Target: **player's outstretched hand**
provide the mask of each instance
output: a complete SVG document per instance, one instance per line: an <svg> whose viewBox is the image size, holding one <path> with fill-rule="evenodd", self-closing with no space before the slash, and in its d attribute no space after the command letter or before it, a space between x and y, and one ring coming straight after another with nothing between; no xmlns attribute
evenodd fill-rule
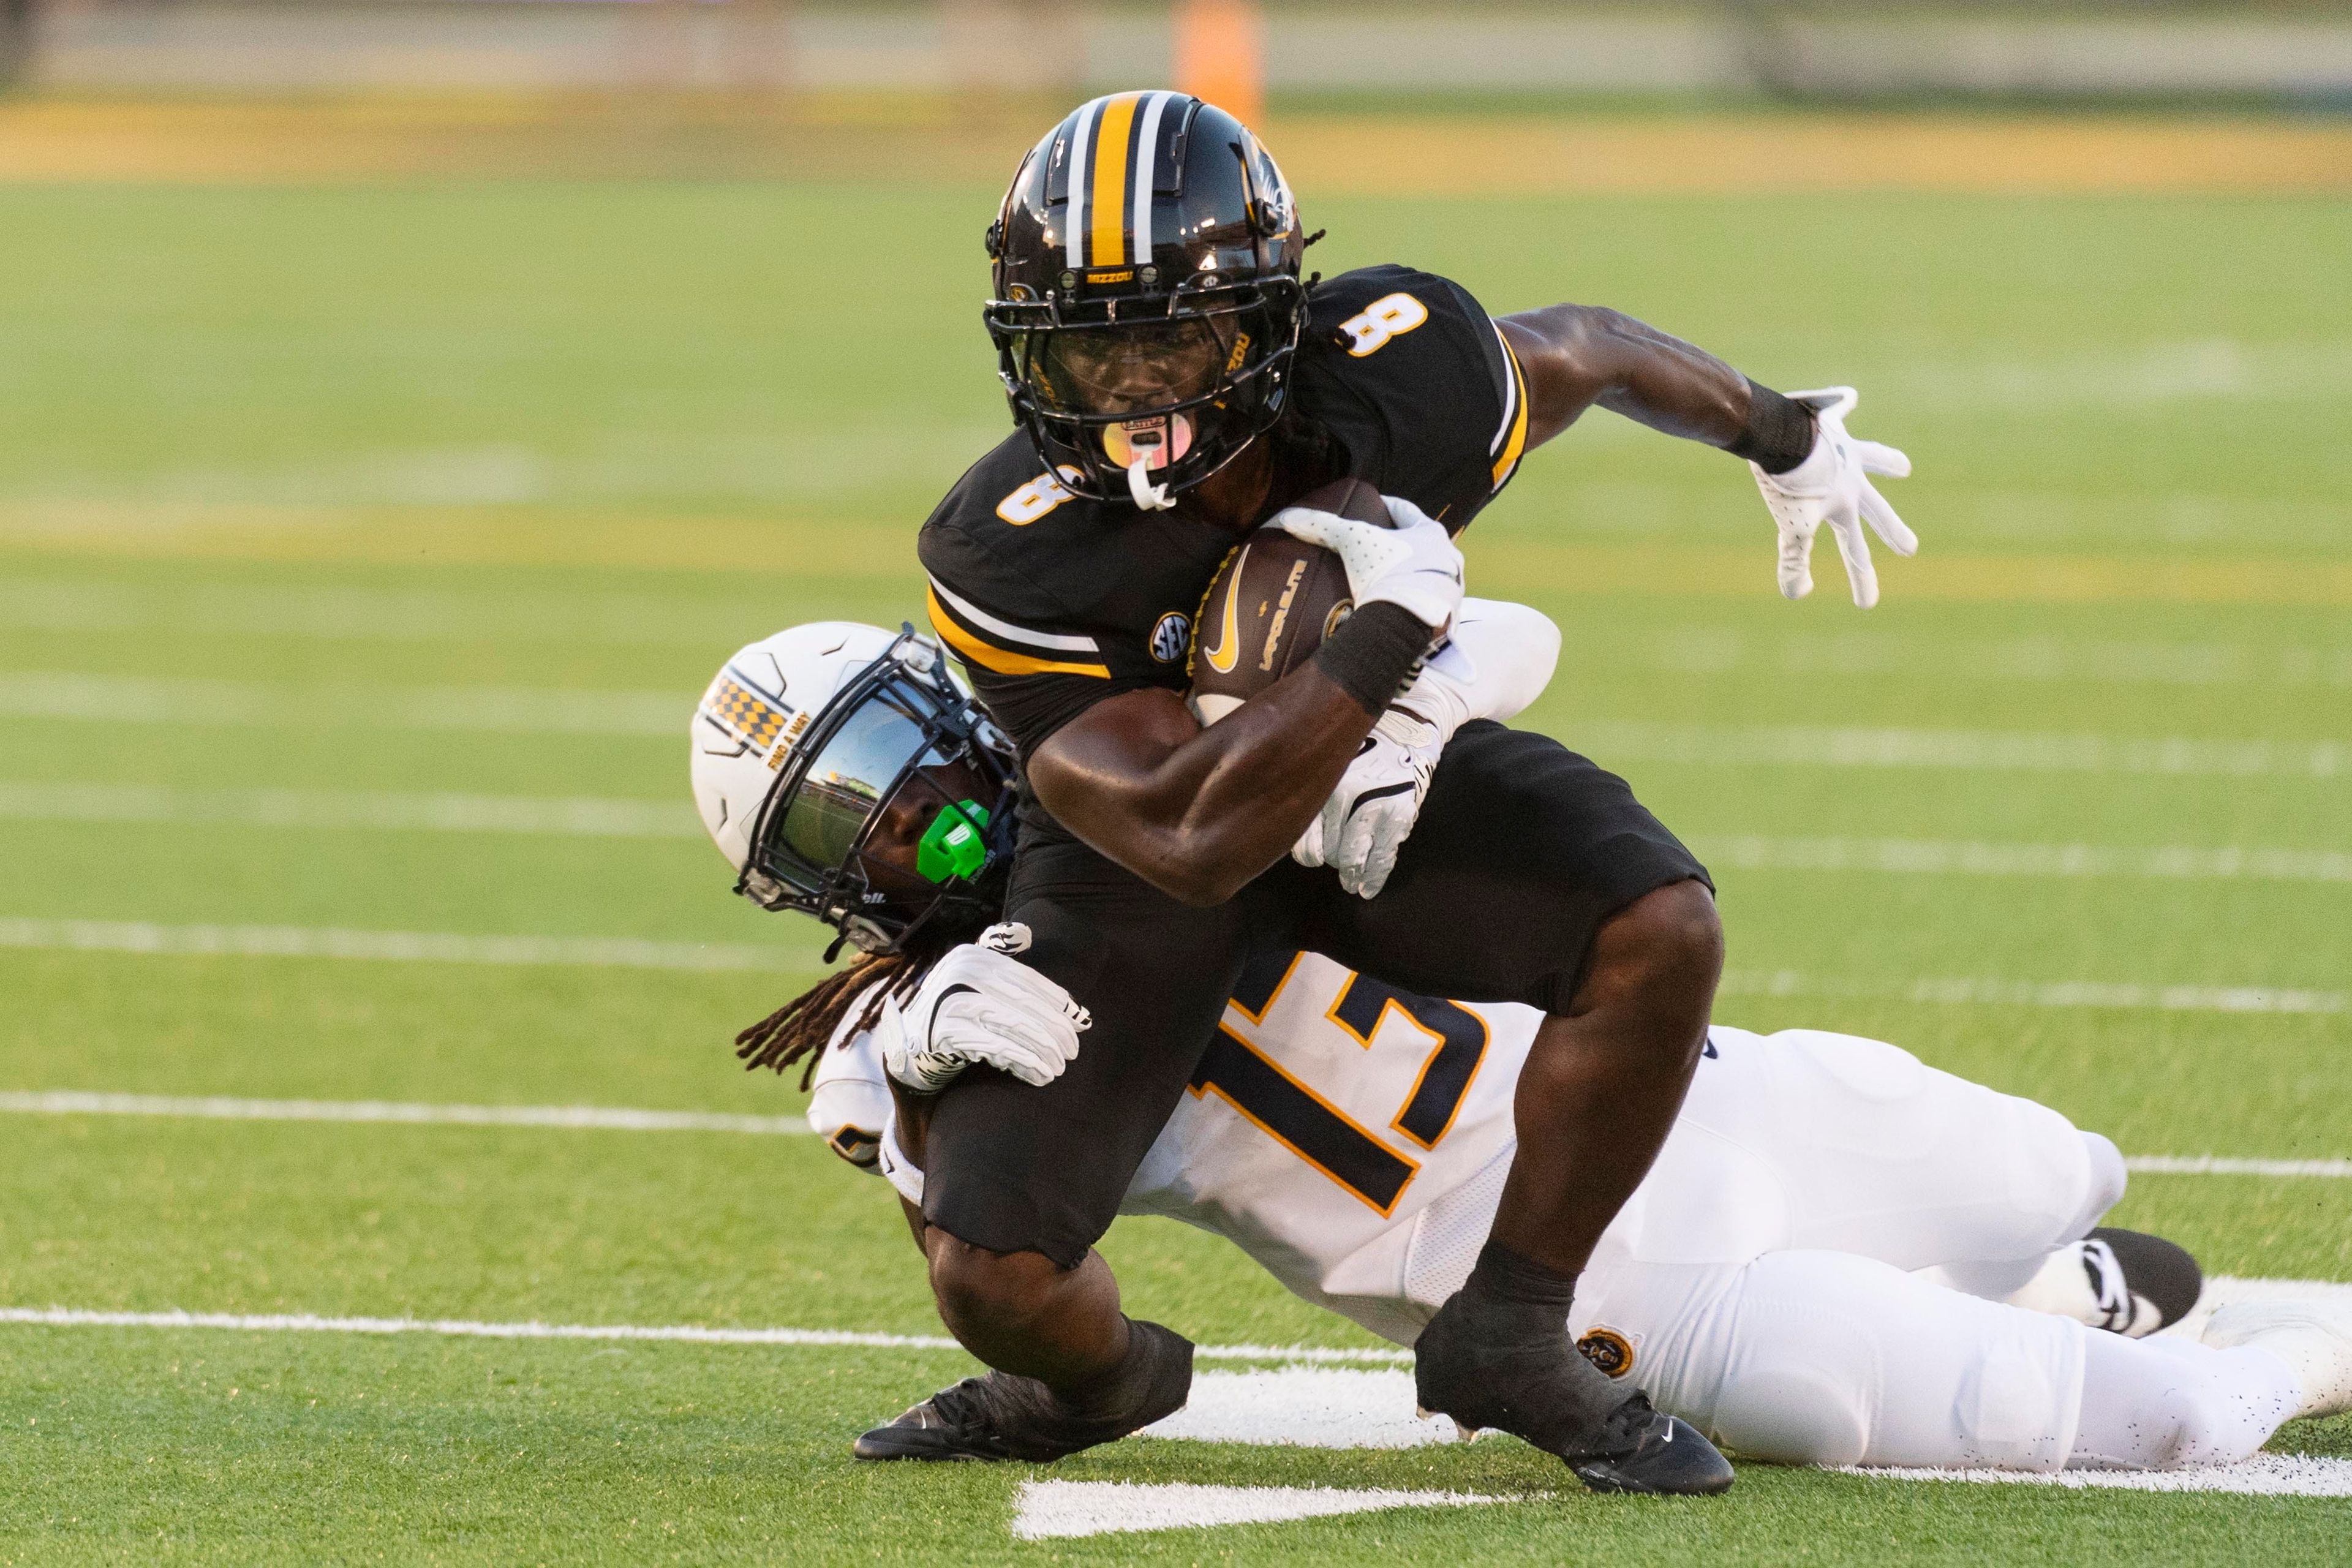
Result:
<svg viewBox="0 0 2352 1568"><path fill-rule="evenodd" d="M1463 558L1444 527L1407 500L1383 496L1391 523L1386 527L1297 505L1276 513L1270 523L1301 541L1331 550L1339 555L1348 574L1351 597L1358 608L1375 602L1396 603L1433 629L1444 629L1458 607L1464 593Z"/></svg>
<svg viewBox="0 0 2352 1568"><path fill-rule="evenodd" d="M1810 554L1818 527L1827 522L1837 541L1857 607L1870 608L1878 601L1878 584L1863 527L1865 521L1898 556L1916 554L1918 541L1871 483L1870 474L1903 479L1912 472L1908 457L1892 447L1854 438L1844 429L1844 417L1858 403L1858 393L1850 386L1790 394L1791 399L1815 409L1818 433L1812 452L1794 468L1775 476L1749 464L1779 529L1779 583L1784 597L1800 599L1812 591Z"/></svg>
<svg viewBox="0 0 2352 1568"><path fill-rule="evenodd" d="M886 1005L878 1032L886 1070L899 1082L922 1092L935 1092L974 1062L995 1067L1034 1087L1058 1078L1079 1050L1078 1036L1091 1026L1091 1016L1064 988L1013 956L1030 946L1030 931L1017 921L992 927L976 942L951 949L934 964L909 1000Z"/></svg>

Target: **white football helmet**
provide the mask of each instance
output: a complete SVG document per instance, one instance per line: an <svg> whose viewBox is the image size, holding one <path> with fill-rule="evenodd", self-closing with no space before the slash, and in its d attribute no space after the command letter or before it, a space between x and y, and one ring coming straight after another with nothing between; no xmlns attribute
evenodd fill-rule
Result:
<svg viewBox="0 0 2352 1568"><path fill-rule="evenodd" d="M792 627L739 650L712 681L692 718L690 763L694 793L705 827L738 874L737 891L769 909L792 909L818 916L866 952L885 952L945 912L971 918L975 929L999 918L1001 892L990 876L1009 862L1012 776L1009 745L951 678L935 644L908 628L897 635L866 624L824 621Z"/></svg>

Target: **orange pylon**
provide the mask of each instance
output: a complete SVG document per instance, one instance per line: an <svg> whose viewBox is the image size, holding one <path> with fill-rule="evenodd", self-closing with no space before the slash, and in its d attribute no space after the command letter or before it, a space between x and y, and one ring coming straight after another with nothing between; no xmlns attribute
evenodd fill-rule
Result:
<svg viewBox="0 0 2352 1568"><path fill-rule="evenodd" d="M1262 117L1264 107L1263 16L1255 0L1175 0L1172 8L1174 74L1177 86L1255 127Z"/></svg>

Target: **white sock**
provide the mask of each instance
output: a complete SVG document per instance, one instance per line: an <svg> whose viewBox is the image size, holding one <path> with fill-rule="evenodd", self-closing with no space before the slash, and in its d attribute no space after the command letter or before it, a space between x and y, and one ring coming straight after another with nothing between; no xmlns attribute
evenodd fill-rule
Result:
<svg viewBox="0 0 2352 1568"><path fill-rule="evenodd" d="M2085 1334L2084 1388L2080 1418L2068 1468L2166 1469L2236 1463L2254 1454L2283 1422L2293 1416L2303 1396L2299 1379L2281 1357L2253 1347L2222 1350L2173 1339L2128 1340L2108 1332Z"/></svg>

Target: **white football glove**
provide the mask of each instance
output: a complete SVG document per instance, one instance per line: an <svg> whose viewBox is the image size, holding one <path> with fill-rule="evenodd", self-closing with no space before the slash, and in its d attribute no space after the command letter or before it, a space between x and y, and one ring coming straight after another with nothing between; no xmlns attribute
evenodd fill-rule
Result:
<svg viewBox="0 0 2352 1568"><path fill-rule="evenodd" d="M1310 823L1291 853L1300 864L1310 867L1328 864L1337 869L1342 889L1368 900L1381 892L1418 816L1448 734L1406 710L1402 700L1383 713L1318 817Z"/></svg>
<svg viewBox="0 0 2352 1568"><path fill-rule="evenodd" d="M877 1026L886 1068L895 1079L920 1092L936 1092L974 1062L994 1067L1030 1085L1043 1085L1060 1076L1079 1050L1078 1036L1091 1026L1091 1016L1064 988L1011 955L1030 946L1029 928L1015 921L991 927L975 943L951 949L935 963L906 1004L888 1004Z"/></svg>
<svg viewBox="0 0 2352 1568"><path fill-rule="evenodd" d="M1305 867L1331 865L1345 889L1370 900L1381 890L1416 820L1441 753L1462 725L1475 717L1506 721L1539 697L1555 668L1560 642L1558 628L1539 612L1514 604L1465 597L1447 639L1431 656L1410 688L1386 710L1317 818L1309 823L1291 853Z"/></svg>
<svg viewBox="0 0 2352 1568"><path fill-rule="evenodd" d="M1775 476L1750 463L1752 472L1780 529L1779 583L1784 597L1800 599L1812 591L1810 554L1818 528L1825 521L1832 531L1846 567L1855 605L1869 609L1878 601L1878 584L1862 524L1865 521L1897 555L1910 557L1917 550L1917 539L1873 486L1868 476L1908 477L1912 466L1904 452L1882 444L1856 439L1847 433L1843 420L1859 400L1853 387L1837 387L1787 395L1816 411L1817 438L1811 453L1794 468Z"/></svg>
<svg viewBox="0 0 2352 1568"><path fill-rule="evenodd" d="M1383 497L1391 522L1386 527L1304 507L1288 507L1275 515L1270 522L1297 539L1332 550L1340 557L1349 579L1351 598L1357 609L1376 602L1396 603L1434 630L1443 630L1456 611L1464 594L1463 557L1444 527L1407 500Z"/></svg>

